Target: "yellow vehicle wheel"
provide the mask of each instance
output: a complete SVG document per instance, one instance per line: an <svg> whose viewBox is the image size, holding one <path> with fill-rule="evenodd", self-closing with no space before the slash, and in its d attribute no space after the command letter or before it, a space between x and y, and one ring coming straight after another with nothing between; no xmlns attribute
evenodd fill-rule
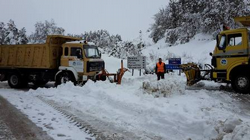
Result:
<svg viewBox="0 0 250 140"><path fill-rule="evenodd" d="M250 89L250 77L246 74L241 74L243 75L238 75L234 77L233 78L231 82L232 87L236 92L243 93L249 93Z"/></svg>

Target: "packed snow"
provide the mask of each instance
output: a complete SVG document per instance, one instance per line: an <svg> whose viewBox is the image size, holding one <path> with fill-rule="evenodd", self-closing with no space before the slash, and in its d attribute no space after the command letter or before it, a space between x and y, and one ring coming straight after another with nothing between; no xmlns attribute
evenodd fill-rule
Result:
<svg viewBox="0 0 250 140"><path fill-rule="evenodd" d="M7 99L31 119L35 123L46 131L51 136L56 139L73 139L92 138L89 135L77 128L62 115L40 100L38 96L53 102L63 108L67 108L69 112L91 124L91 127L97 129L107 135L117 135L126 139L145 139L192 140L209 140L213 139L234 140L250 140L250 119L249 100L244 102L233 93L219 90L219 84L213 82L203 81L196 86L200 88L191 90L186 87L186 81L184 73L180 75L176 72L166 74L164 80L156 81L156 74L139 76L139 71L135 71L135 77L129 71L125 74L121 85L104 81L93 82L89 81L83 86L75 86L71 83L64 84L57 87L45 88L40 88L36 90L21 91L4 88L0 90L0 95ZM197 38L187 44L171 47L162 42L146 48L142 53L148 57L148 66L154 66L158 57L162 57L167 64L168 54L172 54L176 57L182 57L183 63L190 61L209 63L210 57L207 53L212 52L216 41L210 40L203 40ZM109 72L114 73L120 66L121 60L103 54L103 59L105 60L106 68ZM190 55L190 60L186 60L184 53ZM151 59L151 53L158 54ZM126 60L124 60L124 65L126 68ZM192 50L189 49L192 45Z"/></svg>

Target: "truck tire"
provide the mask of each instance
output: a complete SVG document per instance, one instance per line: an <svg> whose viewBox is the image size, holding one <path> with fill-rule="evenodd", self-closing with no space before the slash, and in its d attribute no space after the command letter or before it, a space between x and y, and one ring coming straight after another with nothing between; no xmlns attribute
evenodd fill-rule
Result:
<svg viewBox="0 0 250 140"><path fill-rule="evenodd" d="M232 88L237 92L240 93L245 93L243 94L248 93L249 93L250 89L250 76L246 74L240 74L242 75L238 75L234 77L233 78L231 81Z"/></svg>
<svg viewBox="0 0 250 140"><path fill-rule="evenodd" d="M56 80L55 85L57 86L70 81L74 83L75 86L76 82L76 81L72 73L70 72L63 72L59 73L56 77L56 78L55 82Z"/></svg>
<svg viewBox="0 0 250 140"><path fill-rule="evenodd" d="M10 74L8 79L8 83L11 88L22 88L22 86L26 83L22 83L22 79L20 75L16 73L11 73L13 74Z"/></svg>

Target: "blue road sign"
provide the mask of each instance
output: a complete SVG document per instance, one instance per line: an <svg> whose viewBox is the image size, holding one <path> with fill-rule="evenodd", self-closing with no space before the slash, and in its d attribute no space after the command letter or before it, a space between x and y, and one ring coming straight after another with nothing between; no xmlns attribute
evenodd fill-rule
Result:
<svg viewBox="0 0 250 140"><path fill-rule="evenodd" d="M180 65L181 63L181 58L170 58L169 60L169 64L176 65Z"/></svg>
<svg viewBox="0 0 250 140"><path fill-rule="evenodd" d="M165 67L167 70L180 70L180 68L181 70L180 65L172 64L166 64Z"/></svg>

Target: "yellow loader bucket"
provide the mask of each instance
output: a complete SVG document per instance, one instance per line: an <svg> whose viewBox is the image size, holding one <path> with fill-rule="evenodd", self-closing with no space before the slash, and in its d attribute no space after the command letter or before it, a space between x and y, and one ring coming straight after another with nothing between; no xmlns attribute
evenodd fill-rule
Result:
<svg viewBox="0 0 250 140"><path fill-rule="evenodd" d="M194 85L196 83L201 80L200 70L198 66L196 65L198 64L190 63L186 63L188 64L183 64L180 66L185 74L187 79L187 85L190 86Z"/></svg>

